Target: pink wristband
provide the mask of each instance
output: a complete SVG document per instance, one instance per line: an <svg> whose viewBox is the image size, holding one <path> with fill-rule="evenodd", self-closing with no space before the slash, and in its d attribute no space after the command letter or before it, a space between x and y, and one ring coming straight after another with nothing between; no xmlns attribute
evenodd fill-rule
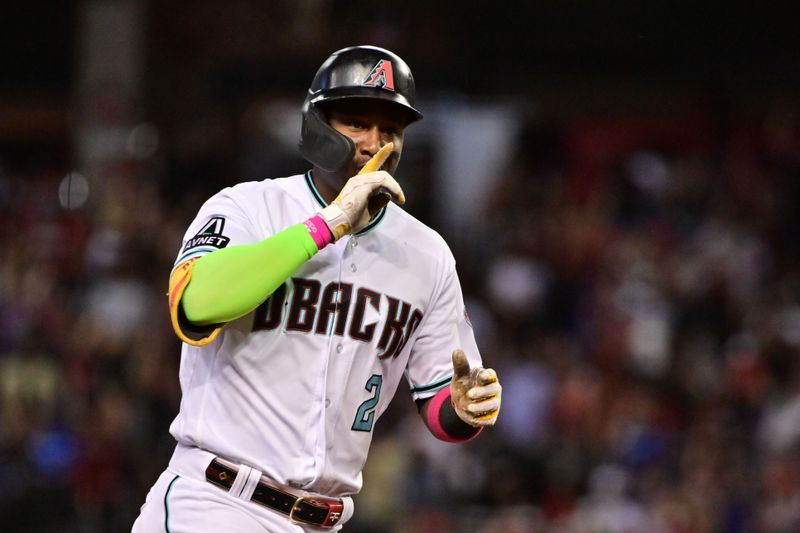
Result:
<svg viewBox="0 0 800 533"><path fill-rule="evenodd" d="M483 428L479 428L474 434L466 438L460 438L454 437L447 433L443 427L440 420L440 412L443 406L451 401L451 394L450 387L448 386L438 392L429 402L427 407L428 411L427 415L429 429L436 438L448 442L466 442L472 440L481 432Z"/></svg>
<svg viewBox="0 0 800 533"><path fill-rule="evenodd" d="M320 250L332 242L333 242L333 236L330 230L324 220L320 215L315 215L304 222L310 235L317 246L318 250Z"/></svg>

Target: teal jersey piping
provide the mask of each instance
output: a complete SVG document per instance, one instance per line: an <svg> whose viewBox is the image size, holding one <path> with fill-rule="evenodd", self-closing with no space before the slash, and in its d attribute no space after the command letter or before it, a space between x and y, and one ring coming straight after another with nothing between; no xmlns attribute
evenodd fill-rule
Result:
<svg viewBox="0 0 800 533"><path fill-rule="evenodd" d="M176 475L170 483L165 494L164 500L165 514L165 529L167 533L170 533L169 524L169 514L168 497L171 491L174 484L180 476Z"/></svg>
<svg viewBox="0 0 800 533"><path fill-rule="evenodd" d="M208 246L200 246L192 249L181 255L179 259L175 262L175 267L186 261L196 256L202 255L206 255L219 249L219 248Z"/></svg>
<svg viewBox="0 0 800 533"><path fill-rule="evenodd" d="M316 188L311 175L312 171L310 169L305 175L305 180L312 194L312 195L322 208L327 207L327 203ZM367 226L356 234L360 236L366 233L376 227L380 221L384 218L387 208L383 207L372 219Z"/></svg>
<svg viewBox="0 0 800 533"><path fill-rule="evenodd" d="M448 377L430 384L417 386L411 388L411 393L416 394L428 392L440 389L451 382L453 376L448 376Z"/></svg>

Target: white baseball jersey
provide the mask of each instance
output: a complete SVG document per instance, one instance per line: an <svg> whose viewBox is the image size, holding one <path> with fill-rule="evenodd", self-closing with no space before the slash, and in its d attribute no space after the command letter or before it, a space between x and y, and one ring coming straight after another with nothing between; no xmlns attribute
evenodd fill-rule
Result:
<svg viewBox="0 0 800 533"><path fill-rule="evenodd" d="M183 343L180 376L183 395L179 413L169 430L180 444L202 448L231 461L253 466L277 482L330 496L343 496L358 492L375 423L388 406L404 374L414 399L430 397L449 384L453 372L451 354L458 346L465 351L472 366L481 365L480 356L466 316L454 259L442 237L395 205L389 203L362 232L327 246L301 267L255 311L225 326L213 342L199 348ZM176 265L222 247L255 243L311 217L326 205L309 174L242 184L221 191L206 202L187 232Z"/></svg>

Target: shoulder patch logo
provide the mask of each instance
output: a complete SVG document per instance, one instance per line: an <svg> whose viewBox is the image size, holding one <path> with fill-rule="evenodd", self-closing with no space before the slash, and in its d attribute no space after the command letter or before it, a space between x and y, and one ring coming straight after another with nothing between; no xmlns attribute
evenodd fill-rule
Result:
<svg viewBox="0 0 800 533"><path fill-rule="evenodd" d="M393 91L395 90L393 79L393 70L391 61L382 59L375 64L366 78L362 83L362 86L377 87Z"/></svg>
<svg viewBox="0 0 800 533"><path fill-rule="evenodd" d="M183 249L184 253L192 249L204 246L208 246L221 249L226 247L230 240L229 238L223 235L225 220L223 217L212 217L201 229L196 235L187 241Z"/></svg>

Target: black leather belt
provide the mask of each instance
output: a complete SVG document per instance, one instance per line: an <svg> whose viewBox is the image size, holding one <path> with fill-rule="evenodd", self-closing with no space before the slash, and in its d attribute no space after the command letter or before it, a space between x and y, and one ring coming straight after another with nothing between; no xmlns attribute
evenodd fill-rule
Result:
<svg viewBox="0 0 800 533"><path fill-rule="evenodd" d="M335 526L341 518L343 509L343 502L339 499L303 496L297 496L288 492L280 487L269 483L262 476L250 500L287 515L293 522L313 525L326 528ZM206 470L206 477L207 481L227 490L231 489L239 470L235 467L224 464L217 459L213 459Z"/></svg>

